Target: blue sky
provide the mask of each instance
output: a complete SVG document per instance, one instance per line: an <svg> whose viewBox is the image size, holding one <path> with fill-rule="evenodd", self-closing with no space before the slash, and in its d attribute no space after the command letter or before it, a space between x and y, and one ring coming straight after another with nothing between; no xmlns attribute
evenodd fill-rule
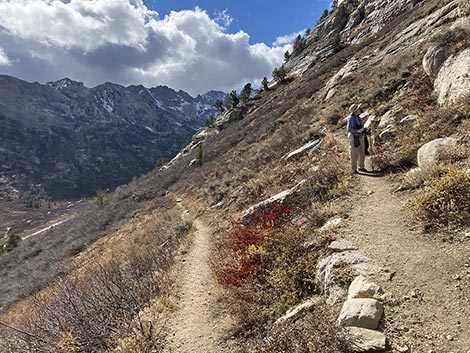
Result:
<svg viewBox="0 0 470 353"><path fill-rule="evenodd" d="M0 74L5 74L29 81L48 82L67 77L92 87L108 81L123 85L142 84L148 87L163 85L184 90L194 96L212 89L225 91L238 90L249 81L256 87L264 76L270 77L274 68L283 64L285 51L291 49L291 43L297 33L307 28L313 28L324 9L328 7L330 0L301 0L290 3L261 0L244 1L210 0L57 0L24 0L18 1L0 0ZM284 36L291 40L278 40Z"/></svg>
<svg viewBox="0 0 470 353"><path fill-rule="evenodd" d="M263 0L241 0L237 1L217 0L145 0L144 2L149 8L158 12L161 18L173 11L193 9L197 6L207 11L210 16L214 16L219 13L225 10L233 19L233 23L228 27L228 32L232 33L242 30L250 35L250 41L252 44L260 42L270 45L274 42L277 37L283 36L294 33L306 28L313 28L315 24L325 9L329 8L331 0L299 0L291 2Z"/></svg>

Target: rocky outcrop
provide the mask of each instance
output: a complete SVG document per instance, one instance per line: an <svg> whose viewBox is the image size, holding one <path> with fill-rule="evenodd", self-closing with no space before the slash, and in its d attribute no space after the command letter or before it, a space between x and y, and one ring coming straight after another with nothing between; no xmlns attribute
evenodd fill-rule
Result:
<svg viewBox="0 0 470 353"><path fill-rule="evenodd" d="M443 47L439 46L431 46L428 50L423 58L423 66L424 70L428 76L432 77L436 77L442 65L448 57L447 51Z"/></svg>
<svg viewBox="0 0 470 353"><path fill-rule="evenodd" d="M310 155L318 149L321 145L323 141L322 139L316 139L311 141L297 149L288 153L284 156L283 155L282 160L286 160L287 161L293 159L299 158L303 155L308 153Z"/></svg>
<svg viewBox="0 0 470 353"><path fill-rule="evenodd" d="M233 122L236 121L243 119L246 113L245 109L241 108L233 108L227 110L221 114L219 116L215 122L215 126L220 130L224 129L228 125Z"/></svg>
<svg viewBox="0 0 470 353"><path fill-rule="evenodd" d="M316 279L320 287L327 297L327 302L331 304L337 303L344 299L346 295L346 291L339 280L339 271L349 269L355 265L368 262L368 259L358 252L350 251L346 251L344 252L337 252L323 259L318 263Z"/></svg>
<svg viewBox="0 0 470 353"><path fill-rule="evenodd" d="M455 146L458 140L452 137L448 137L446 138L442 138L436 139L427 143L420 147L417 153L417 158L418 166L422 168L424 164L438 163L439 153L447 147Z"/></svg>
<svg viewBox="0 0 470 353"><path fill-rule="evenodd" d="M442 106L449 106L457 103L462 100L467 100L470 96L470 74L468 69L470 66L470 49L466 49L457 54L454 55L447 59L442 66L435 81L434 86L438 94L438 103Z"/></svg>
<svg viewBox="0 0 470 353"><path fill-rule="evenodd" d="M247 210L246 210L241 218L243 223L249 223L255 215L267 209L272 205L278 203L285 204L291 202L301 187L307 180L301 180L297 185L290 189L281 192L271 197L252 206Z"/></svg>

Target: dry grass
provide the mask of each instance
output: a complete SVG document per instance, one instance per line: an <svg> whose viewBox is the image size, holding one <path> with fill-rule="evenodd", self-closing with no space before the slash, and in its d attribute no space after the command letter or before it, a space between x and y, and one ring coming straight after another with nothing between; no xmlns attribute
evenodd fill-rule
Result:
<svg viewBox="0 0 470 353"><path fill-rule="evenodd" d="M157 209L158 218L149 214L137 216L135 221L123 228L113 236L103 239L87 252L83 254L60 276L47 288L35 295L33 299L22 306L22 310L8 316L13 325L25 331L28 335L19 334L11 336L7 343L16 352L52 351L57 352L101 352L112 348L125 332L132 336L130 341L140 348L139 352L151 352L150 348L154 349L160 338L160 332L151 321L142 319L139 314L144 308L149 306L158 297L167 295L173 280L168 274L173 263L174 253L188 233L191 225L176 218L177 211Z"/></svg>
<svg viewBox="0 0 470 353"><path fill-rule="evenodd" d="M411 201L411 205L418 220L420 220L427 228L449 226L468 226L470 223L470 174L454 167L449 167L445 174L440 178L434 181L422 194L418 195Z"/></svg>

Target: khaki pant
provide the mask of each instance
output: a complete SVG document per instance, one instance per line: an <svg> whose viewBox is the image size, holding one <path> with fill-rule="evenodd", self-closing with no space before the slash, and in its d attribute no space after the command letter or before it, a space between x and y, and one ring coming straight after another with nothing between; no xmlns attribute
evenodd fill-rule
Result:
<svg viewBox="0 0 470 353"><path fill-rule="evenodd" d="M358 147L354 147L354 138L353 134L349 133L348 134L350 157L351 169L353 172L357 170L357 168L365 168L365 150L364 135L360 134L360 146Z"/></svg>

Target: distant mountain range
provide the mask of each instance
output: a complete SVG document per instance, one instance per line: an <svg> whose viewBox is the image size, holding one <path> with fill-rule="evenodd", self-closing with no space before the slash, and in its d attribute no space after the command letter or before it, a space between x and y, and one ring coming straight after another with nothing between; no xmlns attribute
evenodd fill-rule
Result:
<svg viewBox="0 0 470 353"><path fill-rule="evenodd" d="M87 88L82 83L73 81L67 78L44 85L37 83L29 83L12 77L0 75L0 199L12 198L27 190L55 198L75 198L93 194L99 187L112 188L128 182L133 178L151 170L160 158L167 160L173 157L198 129L204 125L205 119L215 113L214 102L219 99L225 100L226 93L212 91L194 98L183 91L176 91L165 86L146 88L140 85L125 87L111 83L105 83L93 88Z"/></svg>

